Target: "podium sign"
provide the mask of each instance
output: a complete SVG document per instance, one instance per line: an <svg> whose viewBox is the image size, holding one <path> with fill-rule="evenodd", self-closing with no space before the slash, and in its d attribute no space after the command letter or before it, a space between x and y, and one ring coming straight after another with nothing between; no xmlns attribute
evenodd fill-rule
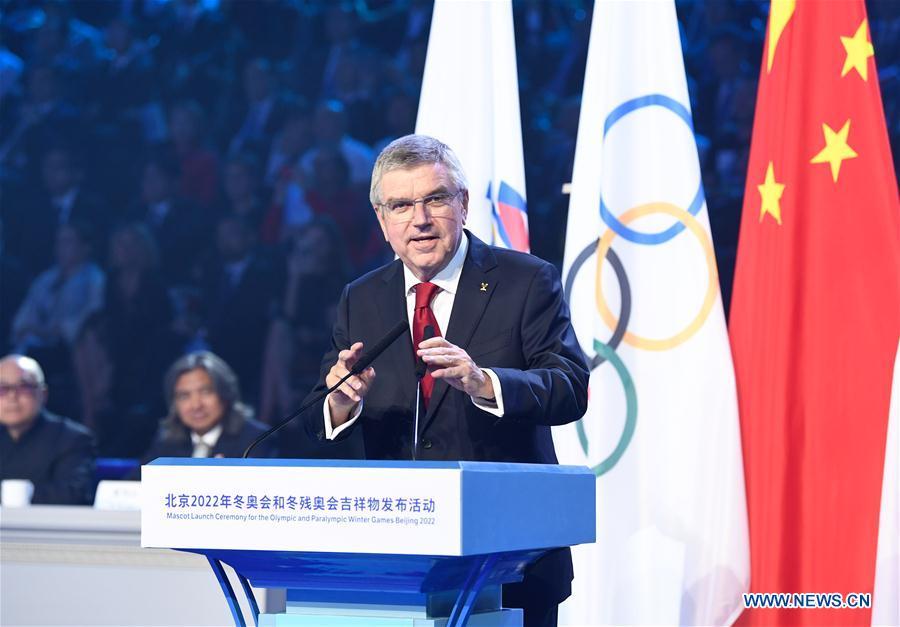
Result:
<svg viewBox="0 0 900 627"><path fill-rule="evenodd" d="M234 548L281 551L460 555L459 517L461 484L458 469L424 469L412 473L398 468L366 468L281 466L241 467L149 466L143 470L144 504L142 511L142 546L206 549Z"/></svg>

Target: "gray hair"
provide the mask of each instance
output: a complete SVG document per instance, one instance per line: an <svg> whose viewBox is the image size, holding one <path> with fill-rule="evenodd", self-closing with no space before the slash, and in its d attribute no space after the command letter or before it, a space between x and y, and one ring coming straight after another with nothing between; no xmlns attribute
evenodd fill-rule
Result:
<svg viewBox="0 0 900 627"><path fill-rule="evenodd" d="M245 422L253 417L253 409L241 402L238 379L234 372L226 362L212 352L206 351L196 351L183 356L174 362L164 377L164 395L169 411L160 424L164 439L173 441L188 440L190 436L189 430L181 421L176 411L174 402L175 388L179 378L186 373L198 369L206 372L212 381L216 393L224 406L224 415L221 422L224 432L233 435L239 433Z"/></svg>
<svg viewBox="0 0 900 627"><path fill-rule="evenodd" d="M381 182L384 174L399 169L410 169L423 164L442 164L446 168L451 181L458 190L467 190L467 180L459 160L451 148L437 139L424 135L410 134L395 140L386 146L379 155L373 169L370 190L370 201L373 206L381 205Z"/></svg>

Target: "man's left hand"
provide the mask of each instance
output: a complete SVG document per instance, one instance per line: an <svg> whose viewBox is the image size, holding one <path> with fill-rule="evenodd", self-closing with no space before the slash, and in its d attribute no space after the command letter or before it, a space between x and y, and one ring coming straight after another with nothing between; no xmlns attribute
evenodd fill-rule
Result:
<svg viewBox="0 0 900 627"><path fill-rule="evenodd" d="M474 362L465 350L449 342L442 337L434 337L420 343L417 353L424 361L433 379L443 379L451 386L462 391L472 397L490 400L495 398L492 381Z"/></svg>

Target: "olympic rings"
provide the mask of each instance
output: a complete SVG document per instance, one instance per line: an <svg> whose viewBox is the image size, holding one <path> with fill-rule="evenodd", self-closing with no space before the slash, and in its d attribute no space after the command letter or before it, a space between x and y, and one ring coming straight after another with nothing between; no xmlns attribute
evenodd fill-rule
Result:
<svg viewBox="0 0 900 627"><path fill-rule="evenodd" d="M695 217L706 203L701 179L698 184L696 193L686 209L667 202L655 202L633 207L617 218L606 204L602 194L600 201L600 216L608 228L602 236L585 247L574 260L567 274L564 287L565 298L570 302L576 276L592 255L596 255L595 288L596 307L600 316L613 332L608 343L593 339L594 357L589 359L592 371L608 360L621 380L625 394L626 410L625 421L615 449L602 461L591 468L597 477L610 471L621 459L633 438L636 427L638 404L635 384L625 364L616 351L623 340L636 348L658 351L674 348L689 339L702 327L712 310L718 295L718 277L714 251L711 239ZM706 257L708 269L708 284L700 310L686 327L671 337L660 339L642 337L627 330L633 306L630 284L621 260L611 247L612 241L617 235L635 243L654 245L666 242L686 229L690 230L700 243ZM603 141L617 122L630 113L646 107L659 106L672 113L684 123L693 135L694 130L689 109L673 98L660 94L648 94L624 102L611 111L604 122ZM603 296L601 264L606 258L615 272L620 291L620 318L616 317L609 309ZM643 233L626 226L637 219L650 214L665 214L673 217L678 221L665 230L655 233ZM576 421L576 431L582 450L588 455L589 444L583 421Z"/></svg>
<svg viewBox="0 0 900 627"><path fill-rule="evenodd" d="M606 346L613 350L618 347L625 333L631 312L631 294L629 282L622 263L617 254L610 247L607 252L608 259L616 275L620 290L620 319L614 328L612 336ZM582 250L573 262L566 277L564 288L564 294L567 302L571 302L571 297L575 278L584 263L596 252L599 239L597 239ZM590 363L590 370L594 370L607 359L598 351L593 357L585 356Z"/></svg>
<svg viewBox="0 0 900 627"><path fill-rule="evenodd" d="M684 122L693 135L693 126L690 111L678 101L661 94L650 94L629 100L619 105L609 113L604 123L604 140L609 132L618 121L630 113L649 106L659 106L671 112ZM617 233L626 239L635 243L644 244L658 244L666 242L685 229L683 224L677 223L663 231L656 233L643 233L629 228L618 218L610 210L601 196L600 205L600 214L604 222ZM686 211L695 217L705 202L705 196L701 180L698 184L698 188Z"/></svg>
<svg viewBox="0 0 900 627"><path fill-rule="evenodd" d="M627 224L638 218L651 214L660 213L668 214L680 220L696 237L704 250L708 267L708 283L704 301L698 314L684 329L670 338L658 339L645 338L629 331L624 332L623 340L630 345L648 350L668 350L684 342L699 330L710 313L718 295L718 276L713 246L702 225L689 212L669 203L657 202L638 206L626 211L621 217L623 223ZM598 263L605 257L616 234L612 229L608 229L598 241L597 250L598 267L596 273L595 297L598 312L606 324L612 329L618 328L618 321L615 316L609 309L603 297L601 281L603 277Z"/></svg>
<svg viewBox="0 0 900 627"><path fill-rule="evenodd" d="M618 462L624 454L634 435L637 417L637 397L634 382L624 363L612 348L598 340L594 340L594 348L598 355L609 361L614 367L622 382L626 400L626 412L625 423L617 445L609 456L600 463L591 468L597 478L612 469ZM576 429L582 449L587 456L588 453L588 443L582 420L578 420L576 424Z"/></svg>

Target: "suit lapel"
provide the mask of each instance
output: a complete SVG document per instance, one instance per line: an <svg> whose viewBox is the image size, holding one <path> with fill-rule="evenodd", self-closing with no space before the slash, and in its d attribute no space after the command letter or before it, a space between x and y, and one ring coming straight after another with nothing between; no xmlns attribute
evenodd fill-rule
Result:
<svg viewBox="0 0 900 627"><path fill-rule="evenodd" d="M401 262L397 260L387 270L382 278L384 282L383 289L376 290L375 305L380 319L375 342L387 330L391 328L400 320L408 320L404 279ZM408 331L403 338L393 343L387 350L385 356L391 359L394 372L405 401L405 405L411 408L414 401L413 384L408 382L415 382L415 367L411 336Z"/></svg>
<svg viewBox="0 0 900 627"><path fill-rule="evenodd" d="M449 342L467 351L469 343L490 301L498 280L497 276L488 274L497 266L496 258L488 246L467 232L469 239L469 249L460 278L447 330L444 336ZM448 384L442 380L436 380L426 416L421 431L425 430L434 418L449 388Z"/></svg>

